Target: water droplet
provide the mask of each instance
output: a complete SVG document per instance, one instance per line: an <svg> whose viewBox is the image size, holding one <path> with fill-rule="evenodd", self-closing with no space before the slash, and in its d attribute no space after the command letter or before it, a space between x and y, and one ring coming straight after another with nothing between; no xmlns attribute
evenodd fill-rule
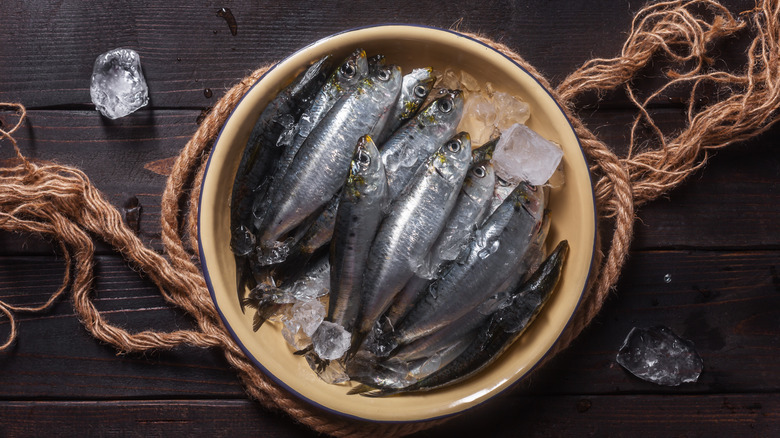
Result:
<svg viewBox="0 0 780 438"><path fill-rule="evenodd" d="M123 208L123 213L124 219L127 225L137 234L138 234L140 227L140 217L142 208L138 199L136 196L132 196L124 203Z"/></svg>
<svg viewBox="0 0 780 438"><path fill-rule="evenodd" d="M216 12L217 16L224 18L229 28L232 35L235 36L237 35L237 24L234 16L229 8L223 8Z"/></svg>
<svg viewBox="0 0 780 438"><path fill-rule="evenodd" d="M207 98L211 98L213 94L211 89L209 88L205 88L204 91L204 96Z"/></svg>
<svg viewBox="0 0 780 438"><path fill-rule="evenodd" d="M177 62L180 62L182 60L180 59L182 58L178 57L176 58Z"/></svg>
<svg viewBox="0 0 780 438"><path fill-rule="evenodd" d="M671 274L667 273L664 277L664 282L667 283L671 283L672 279L672 278Z"/></svg>

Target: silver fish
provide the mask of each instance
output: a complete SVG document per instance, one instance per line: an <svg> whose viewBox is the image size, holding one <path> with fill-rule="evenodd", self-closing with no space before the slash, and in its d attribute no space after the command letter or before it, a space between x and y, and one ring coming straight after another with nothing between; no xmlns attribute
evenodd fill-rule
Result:
<svg viewBox="0 0 780 438"><path fill-rule="evenodd" d="M492 195L495 178L493 167L489 161L483 161L472 165L462 186L454 207L448 218L442 231L426 257L424 271L413 277L405 286L385 315L391 325L395 325L426 289L431 279L436 278L443 266L449 261L455 260L462 249L467 245L468 241L482 220Z"/></svg>
<svg viewBox="0 0 780 438"><path fill-rule="evenodd" d="M364 339L374 324L387 309L396 295L423 263L423 258L439 234L454 204L470 163L470 140L467 133L462 133L444 144L421 165L407 187L393 203L391 210L380 226L370 251L363 283L363 299L359 320L353 340L353 352Z"/></svg>
<svg viewBox="0 0 780 438"><path fill-rule="evenodd" d="M446 330L439 330L428 336L416 340L399 348L392 356L407 361L430 357L437 354L459 340L467 336L488 319L495 312L509 306L512 302L513 294L523 281L529 271L534 273L539 264L530 269L531 265L536 262L542 252L542 247L549 231L550 217L549 210L545 210L541 225L535 230L528 249L518 266L513 268L513 274L499 286L496 293L481 304L450 324Z"/></svg>
<svg viewBox="0 0 780 438"><path fill-rule="evenodd" d="M376 144L382 144L404 123L416 115L421 106L432 90L435 78L431 67L414 69L403 77L402 90L398 100L393 107L391 111L387 113L385 119L380 123L383 127L382 131L376 136Z"/></svg>
<svg viewBox="0 0 780 438"><path fill-rule="evenodd" d="M359 139L336 214L336 225L330 247L331 273L331 289L328 312L326 320L339 324L350 333L360 308L362 277L371 243L382 216L382 212L387 196L387 185L385 171L378 151L370 136L366 135Z"/></svg>
<svg viewBox="0 0 780 438"><path fill-rule="evenodd" d="M397 345L405 344L430 334L458 319L483 302L513 273L512 268L518 266L531 242L534 232L540 226L543 210L539 200L541 191L522 182L518 187L486 221L476 233L474 238L459 259L454 263L431 285L430 292L412 308L385 341L387 350L391 351Z"/></svg>
<svg viewBox="0 0 780 438"><path fill-rule="evenodd" d="M355 91L342 97L314 129L304 142L284 178L273 183L268 214L260 227L261 232L259 241L262 246L273 247L277 245L280 238L333 197L345 182L355 145L362 135L372 132L383 114L388 110L400 91L401 81L400 66L389 66L362 80Z"/></svg>
<svg viewBox="0 0 780 438"><path fill-rule="evenodd" d="M440 368L426 377L418 379L410 385L403 385L411 379L407 379L386 386L386 381L370 381L353 389L350 393L358 393L366 396L379 397L401 392L427 391L460 382L482 370L498 358L521 336L539 313L554 291L561 277L564 263L569 249L567 241L561 241L551 254L522 286L512 292L511 304L495 313L466 338L472 341L454 358L445 351L439 362ZM397 364L406 364L403 360L394 357L388 360Z"/></svg>
<svg viewBox="0 0 780 438"><path fill-rule="evenodd" d="M286 147L284 152L278 163L277 170L277 175L284 175L292 162L299 148L314 128L341 97L353 91L359 82L368 75L369 69L365 51L361 49L357 49L345 59L342 63L331 75L314 98L311 105L301 116L297 124L287 130L280 138L279 144Z"/></svg>
<svg viewBox="0 0 780 438"><path fill-rule="evenodd" d="M330 68L330 57L326 56L311 65L297 77L268 104L259 117L251 133L238 167L232 189L230 202L231 210L231 247L236 255L237 292L242 311L244 310L243 300L246 287L252 288L256 285L249 264L253 256L256 230L254 226L252 208L256 192L267 188L273 165L280 151L274 146L283 128L279 120L299 117L312 97L323 84Z"/></svg>
<svg viewBox="0 0 780 438"><path fill-rule="evenodd" d="M380 148L384 165L388 175L388 183L390 190L390 198L394 199L398 196L417 169L439 146L454 134L463 112L463 98L461 90L449 90L446 94L433 101L413 118L396 131Z"/></svg>

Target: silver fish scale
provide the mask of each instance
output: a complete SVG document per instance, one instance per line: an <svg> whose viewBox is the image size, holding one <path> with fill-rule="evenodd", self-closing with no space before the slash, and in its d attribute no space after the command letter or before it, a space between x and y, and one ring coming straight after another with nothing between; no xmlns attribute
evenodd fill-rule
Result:
<svg viewBox="0 0 780 438"><path fill-rule="evenodd" d="M395 132L381 148L382 159L388 174L388 183L391 199L397 198L417 169L428 156L455 133L462 114L463 106L463 99L461 94L457 89L433 102ZM439 102L445 99L451 99L453 103L451 111L444 113L438 109Z"/></svg>
<svg viewBox="0 0 780 438"><path fill-rule="evenodd" d="M363 284L363 303L359 331L367 331L388 307L393 299L423 262L423 258L440 232L448 215L452 208L465 175L470 157L469 148L461 148L457 154L446 154L442 160L445 164L437 168L438 154L445 154L443 146L439 152L430 157L414 176L407 187L392 205L390 212L380 226L370 252Z"/></svg>
<svg viewBox="0 0 780 438"><path fill-rule="evenodd" d="M426 335L430 334L463 316L493 294L498 287L512 274L512 268L519 265L531 241L534 232L542 218L542 210L537 208L532 214L520 205L521 199L533 199L534 193L530 193L525 190L525 185L521 185L488 219L469 246L467 253L455 263L451 264L447 271L432 285L431 292L411 310L398 326L393 336L400 344L407 343Z"/></svg>
<svg viewBox="0 0 780 438"><path fill-rule="evenodd" d="M354 92L341 98L326 116L313 130L300 149L284 178L274 183L268 214L261 227L263 231L260 241L263 245L272 244L322 205L329 201L344 183L355 146L360 137L374 130L383 113L387 111L400 91L401 79L400 68L393 67L389 81L382 81L373 76L364 79Z"/></svg>

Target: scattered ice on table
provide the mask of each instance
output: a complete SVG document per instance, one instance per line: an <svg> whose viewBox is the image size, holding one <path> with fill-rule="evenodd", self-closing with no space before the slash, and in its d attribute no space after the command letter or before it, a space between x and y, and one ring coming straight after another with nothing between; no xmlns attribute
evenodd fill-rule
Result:
<svg viewBox="0 0 780 438"><path fill-rule="evenodd" d="M312 343L315 351L320 359L329 360L333 360L341 358L350 346L351 338L351 334L348 332L339 324L327 321L323 321L312 336Z"/></svg>
<svg viewBox="0 0 780 438"><path fill-rule="evenodd" d="M677 386L683 383L696 382L703 368L703 362L695 350L692 342L679 337L668 328L663 326L658 326L646 329L633 328L625 340L616 357L618 363L636 376L644 380L661 385L670 386Z"/></svg>
<svg viewBox="0 0 780 438"><path fill-rule="evenodd" d="M111 119L116 119L127 115L146 105L148 101L148 88L142 70L138 53L130 49L115 49L98 56L95 62L91 80L90 93L92 101L100 113Z"/></svg>
<svg viewBox="0 0 780 438"><path fill-rule="evenodd" d="M311 337L323 320L325 313L325 307L318 299L313 299L308 301L299 301L292 306L288 319L283 322L282 334L284 338L294 349L299 350L305 348L311 344Z"/></svg>
<svg viewBox="0 0 780 438"><path fill-rule="evenodd" d="M561 160L563 153L559 146L547 140L526 126L518 123L513 125L502 133L495 150L492 161L497 176L511 182L518 182L526 179L531 185L540 185L545 184L555 171Z"/></svg>
<svg viewBox="0 0 780 438"><path fill-rule="evenodd" d="M324 361L318 358L316 354L309 352L305 356L309 365L322 380L330 384L337 384L346 382L350 380L350 376L346 372L344 365L341 361L329 360L331 361Z"/></svg>

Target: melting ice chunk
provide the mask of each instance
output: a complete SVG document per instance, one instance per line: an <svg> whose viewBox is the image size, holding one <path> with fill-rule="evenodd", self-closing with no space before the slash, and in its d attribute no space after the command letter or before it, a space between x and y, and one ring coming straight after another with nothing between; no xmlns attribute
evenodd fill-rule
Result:
<svg viewBox="0 0 780 438"><path fill-rule="evenodd" d="M344 364L340 361L323 361L314 354L310 352L305 356L309 365L324 382L331 384L337 384L347 382L350 378L345 369Z"/></svg>
<svg viewBox="0 0 780 438"><path fill-rule="evenodd" d="M301 350L311 344L311 337L314 333L322 321L325 315L325 307L318 299L313 299L308 301L300 301L295 303L290 311L288 319L283 322L282 334L284 338L291 346L297 350Z"/></svg>
<svg viewBox="0 0 780 438"><path fill-rule="evenodd" d="M100 113L111 119L116 119L127 115L146 105L148 101L148 88L141 69L140 58L136 51L120 48L105 53L97 57L93 69L90 90L91 99Z"/></svg>
<svg viewBox="0 0 780 438"><path fill-rule="evenodd" d="M692 342L679 337L668 328L663 326L658 326L646 329L633 328L628 335L618 353L616 359L618 363L639 378L656 384L668 386L677 386L683 383L696 382L703 368L703 361L696 352Z"/></svg>
<svg viewBox="0 0 780 438"><path fill-rule="evenodd" d="M320 359L329 360L333 360L341 358L350 346L351 338L351 334L344 329L341 325L327 321L323 321L315 332L312 337L312 343L315 351Z"/></svg>
<svg viewBox="0 0 780 438"><path fill-rule="evenodd" d="M495 150L492 161L495 169L496 175L510 182L519 182L526 179L531 185L543 185L552 176L559 164L564 152L556 145L538 134L523 124L514 124L502 133Z"/></svg>

